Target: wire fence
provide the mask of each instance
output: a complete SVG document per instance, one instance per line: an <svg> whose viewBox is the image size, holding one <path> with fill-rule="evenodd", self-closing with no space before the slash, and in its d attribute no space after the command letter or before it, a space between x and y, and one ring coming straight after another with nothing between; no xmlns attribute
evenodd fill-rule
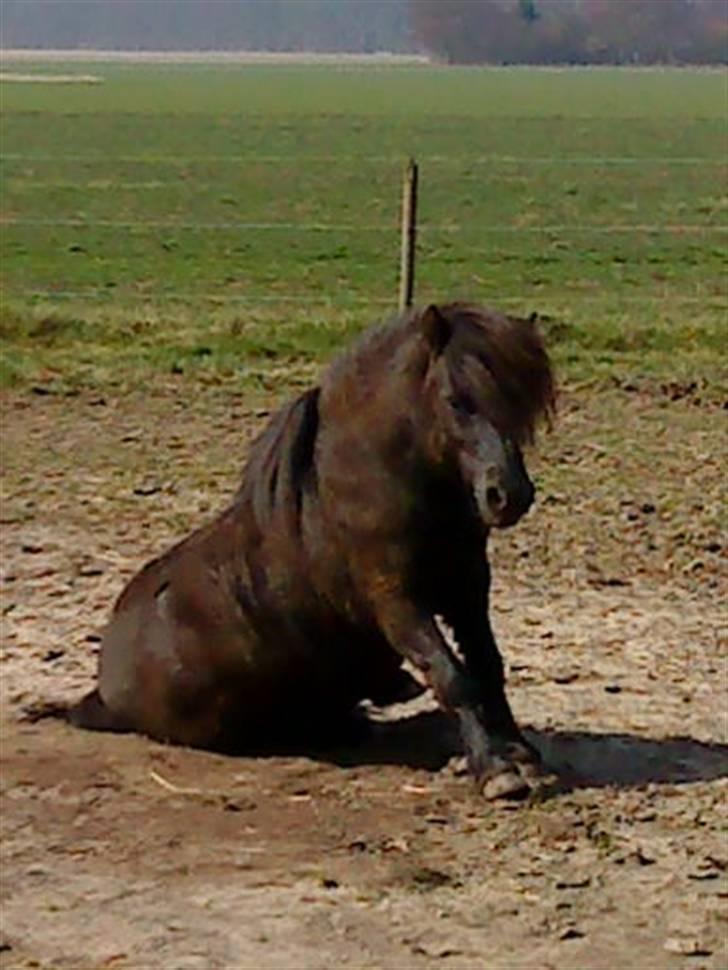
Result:
<svg viewBox="0 0 728 970"><path fill-rule="evenodd" d="M447 155L427 154L426 164L448 164L454 167L466 165L503 164L574 166L586 165L591 167L606 166L658 165L673 166L728 166L728 158L724 156L611 156L593 155L525 156L490 154L472 155ZM293 163L292 156L279 154L201 155L182 155L146 154L114 155L112 159L102 154L68 154L18 153L2 152L0 161L37 161L89 163L167 164L177 166L195 163L227 163L234 164L253 163L264 164ZM364 163L401 165L402 155L330 154L306 154L305 163L339 164L354 163L358 165Z"/></svg>
<svg viewBox="0 0 728 970"><path fill-rule="evenodd" d="M165 229L214 231L354 232L392 232L397 223L381 224L298 222L258 222L228 221L206 222L175 220L146 220L142 221L77 219L27 219L11 217L0 218L0 225L27 227L138 229ZM536 234L618 234L641 233L728 233L728 226L693 223L660 223L600 225L547 224L543 225L489 225L448 223L444 224L425 224L418 225L418 232L497 234L527 233Z"/></svg>
<svg viewBox="0 0 728 970"><path fill-rule="evenodd" d="M238 295L193 291L138 293L138 299L153 299L154 303L180 303L205 302L222 305L270 304L274 305L299 304L343 306L362 306L367 305L390 306L394 303L394 298L362 296L338 293L329 295L293 294L268 295L264 294L248 295ZM545 304L564 304L576 298L580 305L604 306L607 301L616 306L656 305L668 300L680 305L713 306L728 306L728 290L722 295L711 294L695 295L684 294L659 296L646 294L638 296L623 294L604 296L586 296L582 294L564 293L558 296L551 294L538 294L539 302ZM90 287L76 291L69 291L45 289L30 289L25 292L27 296L39 299L110 301L118 297L112 288ZM525 296L499 296L498 303L505 305L523 305Z"/></svg>
<svg viewBox="0 0 728 970"><path fill-rule="evenodd" d="M581 155L577 156L488 154L448 156L426 155L426 166L457 167L459 180L466 179L473 167L495 165L543 168L550 165L561 171L581 167L630 170L635 166L684 170L689 167L705 171L705 183L715 185L714 208L702 211L703 220L612 222L586 221L535 222L514 212L508 221L425 220L417 226L418 235L429 245L437 236L465 238L472 253L472 237L547 240L620 239L649 236L724 241L728 226L719 220L726 211L721 196L723 182L716 178L716 168L728 169L728 157L676 156ZM379 246L378 235L391 237L392 266L396 261L397 220L393 204L391 220L367 221L207 219L167 218L98 218L91 216L24 216L21 209L0 216L0 230L17 229L99 230L124 233L182 232L260 234L279 236L339 234L353 236L368 234ZM299 292L254 292L265 286L259 279L247 293L206 290L204 279L199 289L168 289L134 281L98 283L88 277L88 285L77 286L71 272L55 285L23 285L23 298L51 301L91 301L137 300L158 303L210 303L223 306L309 304L332 306L392 305L395 298L347 291L339 284L329 292L305 292L305 286L298 285ZM681 305L725 306L728 295L728 277L721 280L713 273L696 274L695 284L641 286L638 294L616 289L594 293L573 279L554 293L534 285L527 296L547 305L563 305L571 299L585 305L648 306L667 301ZM137 153L121 155L0 152L0 163L9 162L112 166L120 164L167 165L175 169L194 164L226 165L293 165L295 160L287 154L174 155ZM305 155L305 162L342 166L350 164L361 174L363 165L400 167L402 157L389 154L353 155ZM82 178L42 182L33 171L24 176L36 187L79 189ZM104 191L151 188L172 183L164 179L151 184L113 179ZM520 305L525 297L506 292L497 296L499 304ZM577 266L584 258L575 248L564 257ZM195 190L221 187L217 181L195 182ZM439 254L432 250L426 257L433 263ZM639 209L640 197L635 190L634 209Z"/></svg>

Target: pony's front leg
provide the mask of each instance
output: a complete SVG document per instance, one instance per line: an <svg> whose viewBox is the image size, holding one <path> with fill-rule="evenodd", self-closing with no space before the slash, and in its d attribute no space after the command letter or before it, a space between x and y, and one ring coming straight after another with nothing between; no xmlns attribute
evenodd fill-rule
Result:
<svg viewBox="0 0 728 970"><path fill-rule="evenodd" d="M527 747L520 748L521 739L511 719L515 735L489 732L481 685L454 655L439 631L432 616L407 599L389 596L376 599L374 606L377 619L391 646L420 670L433 690L440 706L457 717L469 768L486 798L523 797L530 787L518 764L527 760Z"/></svg>
<svg viewBox="0 0 728 970"><path fill-rule="evenodd" d="M480 559L456 569L457 582L452 585L443 605L444 620L452 627L456 642L464 658L468 675L476 682L480 717L495 750L515 767L525 780L532 781L541 774L541 758L537 750L525 739L516 722L506 695L504 665L490 623L488 613L488 591L490 580L487 560Z"/></svg>

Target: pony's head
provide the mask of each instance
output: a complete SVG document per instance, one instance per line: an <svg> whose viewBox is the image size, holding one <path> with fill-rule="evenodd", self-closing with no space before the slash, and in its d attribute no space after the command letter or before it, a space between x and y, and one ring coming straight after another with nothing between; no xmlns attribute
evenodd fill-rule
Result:
<svg viewBox="0 0 728 970"><path fill-rule="evenodd" d="M530 320L508 316L463 303L427 307L414 321L428 347L424 391L429 401L430 426L428 436L429 459L456 472L472 492L483 524L489 527L505 527L516 523L528 510L536 494L524 464L521 446L533 438L538 419L551 417L555 401L555 386L551 366L533 316Z"/></svg>

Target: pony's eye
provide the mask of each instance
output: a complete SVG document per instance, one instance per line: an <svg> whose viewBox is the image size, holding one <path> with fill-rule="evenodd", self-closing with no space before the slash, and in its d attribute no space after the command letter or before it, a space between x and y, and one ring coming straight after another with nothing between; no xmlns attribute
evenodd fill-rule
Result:
<svg viewBox="0 0 728 970"><path fill-rule="evenodd" d="M473 398L467 394L460 394L449 399L451 406L457 414L465 416L473 416L477 411L476 403Z"/></svg>

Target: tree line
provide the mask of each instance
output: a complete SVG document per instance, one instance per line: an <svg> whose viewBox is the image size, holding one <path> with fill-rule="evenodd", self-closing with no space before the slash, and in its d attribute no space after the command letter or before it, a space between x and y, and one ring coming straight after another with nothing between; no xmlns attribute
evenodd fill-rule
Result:
<svg viewBox="0 0 728 970"><path fill-rule="evenodd" d="M414 34L431 54L449 63L515 63L538 64L581 63L596 64L651 64L726 63L728 51L728 0L444 0L410 0Z"/></svg>
<svg viewBox="0 0 728 970"><path fill-rule="evenodd" d="M0 47L30 48L156 50L238 50L360 52L386 51L427 53L446 64L557 64L562 63L639 64L726 63L728 59L728 0L0 0Z"/></svg>

